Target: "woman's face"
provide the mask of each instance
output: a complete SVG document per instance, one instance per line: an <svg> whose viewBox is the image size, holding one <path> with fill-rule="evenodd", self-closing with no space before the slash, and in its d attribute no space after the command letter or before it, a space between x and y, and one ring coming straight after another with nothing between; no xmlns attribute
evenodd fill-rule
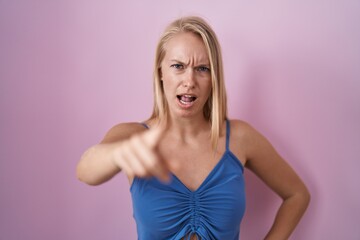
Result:
<svg viewBox="0 0 360 240"><path fill-rule="evenodd" d="M203 108L210 95L212 86L210 68L210 63L206 48L201 38L192 33L179 33L169 40L165 46L165 55L161 65L161 78L163 82L164 92L168 103L170 114L174 117L184 117L203 116Z"/></svg>

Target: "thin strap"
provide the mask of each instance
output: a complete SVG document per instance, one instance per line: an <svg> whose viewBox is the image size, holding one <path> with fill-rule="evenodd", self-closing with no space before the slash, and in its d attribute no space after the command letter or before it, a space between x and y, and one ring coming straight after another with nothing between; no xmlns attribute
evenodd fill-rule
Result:
<svg viewBox="0 0 360 240"><path fill-rule="evenodd" d="M230 123L228 119L226 119L226 148L227 152L229 150L230 134Z"/></svg>
<svg viewBox="0 0 360 240"><path fill-rule="evenodd" d="M142 122L139 124L143 125L146 129L149 129L148 125L146 123Z"/></svg>

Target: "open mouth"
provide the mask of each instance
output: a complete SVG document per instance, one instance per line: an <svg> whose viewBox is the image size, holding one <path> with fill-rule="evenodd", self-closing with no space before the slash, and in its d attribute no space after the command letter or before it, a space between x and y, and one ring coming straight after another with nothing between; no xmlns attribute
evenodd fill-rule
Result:
<svg viewBox="0 0 360 240"><path fill-rule="evenodd" d="M183 95L177 95L177 97L180 103L184 105L192 105L192 103L198 98L196 97L191 95L187 95L185 94Z"/></svg>

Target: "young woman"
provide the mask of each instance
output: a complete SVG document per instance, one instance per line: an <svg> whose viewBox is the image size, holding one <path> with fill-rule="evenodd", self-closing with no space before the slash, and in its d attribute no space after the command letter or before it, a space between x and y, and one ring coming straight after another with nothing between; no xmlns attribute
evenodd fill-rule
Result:
<svg viewBox="0 0 360 240"><path fill-rule="evenodd" d="M288 239L308 206L310 195L305 185L293 170L281 157L266 139L245 121L227 119L227 106L220 47L215 34L209 25L200 17L185 17L172 22L167 28L160 39L156 52L154 75L154 107L152 117L141 123L121 123L111 129L100 143L89 148L83 155L77 167L77 175L80 180L91 185L96 185L106 182L122 170L130 181L135 220L137 225L138 238L142 240L183 239L203 239L232 240L239 239L240 225L245 209L245 198L243 172L245 167L252 171L283 199L272 227L264 238L277 240Z"/></svg>

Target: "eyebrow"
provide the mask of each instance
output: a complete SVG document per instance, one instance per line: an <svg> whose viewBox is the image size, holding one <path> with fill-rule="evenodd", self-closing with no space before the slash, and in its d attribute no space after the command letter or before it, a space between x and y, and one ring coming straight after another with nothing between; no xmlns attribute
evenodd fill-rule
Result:
<svg viewBox="0 0 360 240"><path fill-rule="evenodd" d="M184 65L188 65L187 64L179 60L175 59L172 59L169 61L173 62L180 63ZM205 63L201 63L197 65L197 67L200 66L210 66L210 63L206 62Z"/></svg>

